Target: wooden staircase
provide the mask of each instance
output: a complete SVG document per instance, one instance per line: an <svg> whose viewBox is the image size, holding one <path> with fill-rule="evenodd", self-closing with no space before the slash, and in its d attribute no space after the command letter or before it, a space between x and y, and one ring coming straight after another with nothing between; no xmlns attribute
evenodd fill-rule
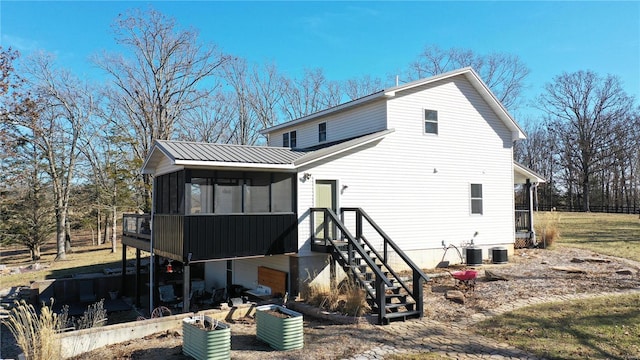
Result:
<svg viewBox="0 0 640 360"><path fill-rule="evenodd" d="M313 225L314 213L320 212L324 214L322 223L325 228L322 234L331 234L337 232L328 230L330 226L334 226L340 235L340 240L335 240L330 236L324 236L319 239L314 239L316 250L321 249L329 253L351 278L356 283L365 291L367 299L373 311L377 314L378 324L386 324L395 320L405 320L411 318L421 318L423 314L423 301L422 282L429 279L380 228L361 208L341 208L341 220L331 209L319 208L311 208L312 229ZM362 232L362 221L366 221L382 240L380 248L375 248ZM389 260L392 255L395 262L403 262L406 268L411 269L411 275L402 276L391 268ZM343 221L346 212L355 214L355 237L347 228Z"/></svg>

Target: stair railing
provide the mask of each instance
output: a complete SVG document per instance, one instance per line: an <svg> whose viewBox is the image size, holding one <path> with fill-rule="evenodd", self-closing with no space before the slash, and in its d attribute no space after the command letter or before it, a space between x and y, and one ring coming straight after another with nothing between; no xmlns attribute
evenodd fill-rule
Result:
<svg viewBox="0 0 640 360"><path fill-rule="evenodd" d="M322 239L327 246L330 245L334 249L333 254L341 259L344 263L348 264L353 275L358 279L357 273L355 272L352 253L354 249L365 262L375 275L375 296L365 285L365 291L374 299L378 309L378 322L382 325L385 309L385 285L391 287L393 284L376 264L370 256L332 210L328 208L310 208L310 217L312 236L312 241L316 239L315 234L315 213L319 212L323 212L323 235ZM338 244L329 236L330 232L330 222L329 220L340 230L342 237L347 240L348 248L346 258L343 253L338 250Z"/></svg>
<svg viewBox="0 0 640 360"><path fill-rule="evenodd" d="M416 303L416 309L422 313L423 309L423 302L422 281L429 281L429 277L416 265L380 227L362 208L341 208L341 215L344 219L345 212L354 212L356 216L356 239L362 240L381 261L386 265L389 259L389 248L391 248L404 262L412 271L412 289L410 289L394 270L387 265L387 269L407 292L412 295ZM363 218L367 221L376 232L380 235L383 240L383 255L381 258L378 252L366 238L362 232L362 228Z"/></svg>

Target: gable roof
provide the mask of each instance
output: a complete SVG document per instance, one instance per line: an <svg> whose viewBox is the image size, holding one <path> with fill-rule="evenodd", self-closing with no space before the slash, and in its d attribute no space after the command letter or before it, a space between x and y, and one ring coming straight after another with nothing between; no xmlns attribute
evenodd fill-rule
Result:
<svg viewBox="0 0 640 360"><path fill-rule="evenodd" d="M145 161L142 168L142 173L153 173L153 169L157 167L163 157L167 157L174 166L205 166L209 167L222 166L233 166L279 168L288 169L294 160L304 155L305 152L290 148L237 145L163 140L156 140L150 154Z"/></svg>
<svg viewBox="0 0 640 360"><path fill-rule="evenodd" d="M525 183L527 179L533 183L545 183L546 179L541 175L532 170L516 161L513 161L514 175L514 183L518 184Z"/></svg>
<svg viewBox="0 0 640 360"><path fill-rule="evenodd" d="M364 145L383 138L395 130L390 129L338 142L331 143L323 147L315 147L307 149L300 149L280 147L258 146L190 142L163 140L156 140L150 154L146 159L142 167L142 174L153 174L163 158L168 158L173 166L202 167L211 167L257 168L289 171L293 171L297 168L344 152Z"/></svg>
<svg viewBox="0 0 640 360"><path fill-rule="evenodd" d="M520 127L502 104L495 96L474 70L470 67L464 68L440 74L427 78L418 80L377 92L303 117L262 130L261 133L265 134L317 119L328 115L348 110L375 101L392 98L404 91L414 88L457 76L462 75L466 77L475 89L507 127L512 132L514 140L526 138L525 133Z"/></svg>

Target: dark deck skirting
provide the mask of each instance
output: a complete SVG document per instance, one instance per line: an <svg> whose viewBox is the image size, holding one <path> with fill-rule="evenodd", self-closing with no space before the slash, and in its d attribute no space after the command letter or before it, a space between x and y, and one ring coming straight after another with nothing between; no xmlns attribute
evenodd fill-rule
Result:
<svg viewBox="0 0 640 360"><path fill-rule="evenodd" d="M297 217L295 213L266 213L262 214L245 214L171 215L156 215L154 219L154 252L159 255L187 263L201 261L229 259L242 257L272 255L293 253L297 252L298 241L297 224Z"/></svg>

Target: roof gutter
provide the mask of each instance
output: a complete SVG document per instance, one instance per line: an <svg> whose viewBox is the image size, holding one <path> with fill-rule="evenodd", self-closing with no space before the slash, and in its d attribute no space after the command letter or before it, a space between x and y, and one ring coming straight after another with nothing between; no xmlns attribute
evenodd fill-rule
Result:
<svg viewBox="0 0 640 360"><path fill-rule="evenodd" d="M279 164L257 163L233 162L210 161L190 160L176 160L174 165L181 165L187 167L205 167L244 168L263 169L267 170L271 169L276 170L289 170L293 171L296 167L292 163L286 164Z"/></svg>

